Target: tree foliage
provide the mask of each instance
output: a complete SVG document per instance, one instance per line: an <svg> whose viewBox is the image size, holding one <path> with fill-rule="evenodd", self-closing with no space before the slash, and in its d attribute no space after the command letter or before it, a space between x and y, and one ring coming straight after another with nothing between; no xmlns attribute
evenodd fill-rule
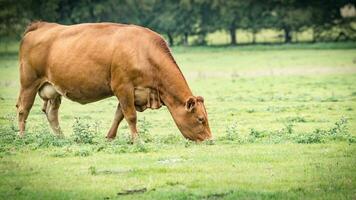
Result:
<svg viewBox="0 0 356 200"><path fill-rule="evenodd" d="M297 32L309 28L314 29L314 39L318 41L321 31L335 26L344 27L347 35L355 34L355 28L349 24L355 24L355 14L344 18L339 10L346 5L356 6L355 0L266 0L262 2L258 0L78 0L74 1L68 0L0 0L0 38L15 37L19 38L29 21L39 20L69 24L89 22L111 22L137 24L151 28L167 36L170 44L181 43L187 45L189 36L197 36L196 44L206 44L206 34L219 30L229 32L232 46L238 43L237 29L249 30L253 35L253 42L255 42L255 35L261 30L266 28L284 31L284 39L286 43L292 41L292 32Z"/></svg>

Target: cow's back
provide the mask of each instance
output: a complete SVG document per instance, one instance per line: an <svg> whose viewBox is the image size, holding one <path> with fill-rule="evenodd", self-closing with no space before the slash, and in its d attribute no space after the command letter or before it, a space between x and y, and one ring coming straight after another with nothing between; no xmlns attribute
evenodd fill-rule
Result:
<svg viewBox="0 0 356 200"><path fill-rule="evenodd" d="M107 23L79 24L77 25L67 26L51 23L40 22L37 24L32 24L33 28L29 27L23 39L20 50L20 61L26 64L21 67L28 67L34 70L37 75L45 82L50 82L56 87L61 94L72 100L82 103L92 102L113 95L110 87L112 66L113 62L122 63L125 65L131 65L131 60L143 55L139 52L145 41L150 41L144 36L152 34L145 29L136 26ZM133 66L118 66L121 67L129 68Z"/></svg>
<svg viewBox="0 0 356 200"><path fill-rule="evenodd" d="M68 26L53 23L41 22L37 22L30 25L26 30L20 46L20 59L28 60L33 67L40 69L54 64L58 61L62 62L71 60L80 62L80 58L87 56L92 56L97 51L101 51L100 58L107 56L103 53L108 53L108 51L113 50L114 45L109 45L115 43L108 38L116 39L112 35L117 31L118 25L108 23L102 24L83 24Z"/></svg>

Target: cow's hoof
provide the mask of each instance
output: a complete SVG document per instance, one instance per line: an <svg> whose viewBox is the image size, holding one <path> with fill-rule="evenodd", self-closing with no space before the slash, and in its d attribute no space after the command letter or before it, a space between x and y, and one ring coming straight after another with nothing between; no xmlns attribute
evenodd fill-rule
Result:
<svg viewBox="0 0 356 200"><path fill-rule="evenodd" d="M115 138L116 137L110 137L106 136L106 140L109 142L113 141Z"/></svg>

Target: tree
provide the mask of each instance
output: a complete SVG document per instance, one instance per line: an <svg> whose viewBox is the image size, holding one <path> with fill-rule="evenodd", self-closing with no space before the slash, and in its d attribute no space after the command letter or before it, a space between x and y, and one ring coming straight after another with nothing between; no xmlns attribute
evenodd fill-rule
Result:
<svg viewBox="0 0 356 200"><path fill-rule="evenodd" d="M305 3L310 6L311 10L311 19L310 23L311 23L310 27L313 28L313 40L314 42L320 39L321 32L326 29L330 29L332 27L340 25L338 24L343 24L344 22L348 20L348 19L342 17L340 9L347 4L356 5L356 2L353 0L328 0L326 1L312 1Z"/></svg>
<svg viewBox="0 0 356 200"><path fill-rule="evenodd" d="M194 5L192 1L193 0L180 0L179 5L179 11L178 9L179 14L178 14L176 19L177 21L177 27L179 34L183 35L183 43L184 45L188 45L188 39L189 35L191 35L197 32L199 26L197 18L198 14L197 9L194 9Z"/></svg>
<svg viewBox="0 0 356 200"><path fill-rule="evenodd" d="M188 35L195 34L198 30L198 16L199 10L194 8L194 2L191 0L157 0L153 10L154 15L153 16L152 21L148 26L158 31L166 34L170 45L174 45L174 39L178 36L183 36L183 44L188 46Z"/></svg>
<svg viewBox="0 0 356 200"><path fill-rule="evenodd" d="M271 15L271 7L272 6L267 3L260 3L260 1L256 0L246 0L246 5L244 9L248 12L244 12L244 16L243 20L242 27L251 31L252 33L252 43L255 44L256 42L256 35L261 29L269 27L268 26L268 20L270 19Z"/></svg>
<svg viewBox="0 0 356 200"><path fill-rule="evenodd" d="M198 36L197 44L201 45L205 45L207 43L206 38L207 34L214 31L218 30L220 26L219 10L220 2L222 0L196 0L192 1L192 8L194 9L193 13L195 13L196 20L197 26L196 33Z"/></svg>
<svg viewBox="0 0 356 200"><path fill-rule="evenodd" d="M22 12L23 8L22 9L23 4L19 3L15 3L14 1L8 0L2 0L4 1L0 1L0 36L2 38L15 38L19 36L22 29L22 26L27 23L25 22L27 21L25 17L26 14Z"/></svg>
<svg viewBox="0 0 356 200"><path fill-rule="evenodd" d="M153 9L153 15L154 15L153 19L151 23L149 23L149 26L152 27L158 31L166 34L167 35L170 46L174 46L174 36L177 32L178 30L177 25L178 27L178 21L176 20L179 14L180 13L176 10L179 10L179 5L173 0L164 0L156 2L156 3Z"/></svg>
<svg viewBox="0 0 356 200"><path fill-rule="evenodd" d="M273 0L268 3L273 6L271 6L271 18L269 21L269 27L278 29L283 30L284 34L284 42L289 44L292 40L292 31L298 31L302 28L310 25L311 16L309 5L301 1L293 0Z"/></svg>
<svg viewBox="0 0 356 200"><path fill-rule="evenodd" d="M256 0L75 0L0 0L0 38L19 38L29 21L39 20L69 24L88 22L110 22L138 24L152 29L167 35L169 43L173 45L178 37L182 38L183 44L187 45L189 35L198 35L197 44L206 44L206 35L220 29L229 32L232 46L238 44L237 29L246 29L251 31L253 35L252 42L256 42L256 34L263 28L271 28L284 31L284 42L292 42L292 32L297 32L307 28L314 28L314 40L319 40L321 31L337 26L342 29L339 35L333 37L340 40L351 37L355 29L352 25L356 18L345 17L341 15L340 9L347 4L356 5L356 0L267 0L263 2Z"/></svg>
<svg viewBox="0 0 356 200"><path fill-rule="evenodd" d="M228 31L230 35L230 44L232 45L236 45L237 43L237 39L236 32L237 28L241 28L245 16L245 11L246 3L242 0L225 0L227 1L222 1L220 7L220 13L222 24L221 23L221 28Z"/></svg>

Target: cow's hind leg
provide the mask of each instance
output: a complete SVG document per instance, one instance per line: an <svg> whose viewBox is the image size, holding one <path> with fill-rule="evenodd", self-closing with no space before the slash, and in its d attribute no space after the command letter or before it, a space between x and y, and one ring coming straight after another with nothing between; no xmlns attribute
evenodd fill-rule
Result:
<svg viewBox="0 0 356 200"><path fill-rule="evenodd" d="M46 101L45 99L42 107L41 109L46 115L46 112L48 104L48 100L46 98Z"/></svg>
<svg viewBox="0 0 356 200"><path fill-rule="evenodd" d="M121 109L120 102L117 107L114 119L112 123L112 125L106 137L106 138L110 139L114 139L116 136L118 127L121 121L123 120L124 116Z"/></svg>
<svg viewBox="0 0 356 200"><path fill-rule="evenodd" d="M27 62L22 59L21 58L20 67L20 82L21 86L19 95L18 100L16 105L17 109L18 120L19 130L19 136L21 137L24 135L25 131L25 125L30 111L33 105L36 95L37 92L40 86L40 81L37 74L36 73L33 69Z"/></svg>
<svg viewBox="0 0 356 200"><path fill-rule="evenodd" d="M53 131L57 136L61 136L62 137L63 135L59 125L58 113L61 102L61 96L58 95L57 97L52 99L48 100L48 104L46 109L46 113L47 119Z"/></svg>
<svg viewBox="0 0 356 200"><path fill-rule="evenodd" d="M26 121L28 117L30 111L33 105L38 88L38 84L34 84L26 87L21 86L20 92L16 106L17 108L18 120L19 132L19 136L22 137L24 135L25 131L25 127Z"/></svg>
<svg viewBox="0 0 356 200"><path fill-rule="evenodd" d="M45 83L40 89L38 93L40 97L44 100L44 103L42 109L46 115L48 121L54 133L59 136L63 136L59 124L58 113L61 102L61 96L50 83Z"/></svg>

